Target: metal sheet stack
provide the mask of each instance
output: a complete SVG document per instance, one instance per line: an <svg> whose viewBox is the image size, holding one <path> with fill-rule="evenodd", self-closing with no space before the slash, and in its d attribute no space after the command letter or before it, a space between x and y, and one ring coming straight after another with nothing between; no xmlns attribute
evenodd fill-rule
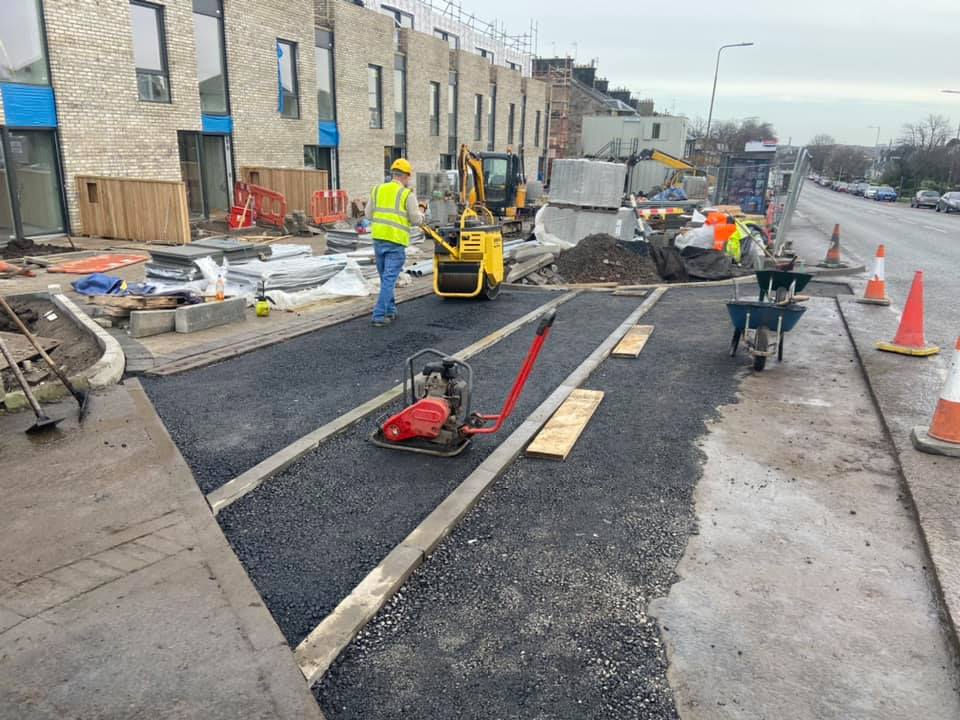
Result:
<svg viewBox="0 0 960 720"><path fill-rule="evenodd" d="M289 257L267 261L254 260L235 267L231 266L228 271L227 283L254 290L260 287L260 282L264 281L266 291L279 290L290 292L319 286L335 275L347 265L347 258L341 255L316 256L308 255L298 255Z"/></svg>
<svg viewBox="0 0 960 720"><path fill-rule="evenodd" d="M216 264L222 264L224 255L223 251L191 244L180 246L150 248L151 260L145 266L145 274L147 278L151 278L189 282L202 278L202 274L194 261L209 256Z"/></svg>
<svg viewBox="0 0 960 720"><path fill-rule="evenodd" d="M372 246L372 237L370 233L358 233L354 227L336 227L326 231L325 237L329 249L336 252L344 252ZM412 228L411 233L411 243L416 243L423 240L423 232L418 228Z"/></svg>
<svg viewBox="0 0 960 720"><path fill-rule="evenodd" d="M202 247L221 252L223 257L232 265L252 260L271 253L271 247L265 244L249 243L238 239L224 236L201 239L192 243L192 247Z"/></svg>

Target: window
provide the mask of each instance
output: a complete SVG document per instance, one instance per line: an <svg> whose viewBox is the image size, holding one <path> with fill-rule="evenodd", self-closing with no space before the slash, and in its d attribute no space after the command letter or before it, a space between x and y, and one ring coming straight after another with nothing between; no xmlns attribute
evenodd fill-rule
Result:
<svg viewBox="0 0 960 720"><path fill-rule="evenodd" d="M322 170L327 172L329 178L332 171L332 148L313 145L304 145L304 167L309 169Z"/></svg>
<svg viewBox="0 0 960 720"><path fill-rule="evenodd" d="M382 67L371 65L368 68L368 90L369 128L379 129L383 127L382 98Z"/></svg>
<svg viewBox="0 0 960 720"><path fill-rule="evenodd" d="M227 87L222 5L222 0L193 0L195 41L197 57L197 66L201 111L205 113L224 115L229 114Z"/></svg>
<svg viewBox="0 0 960 720"><path fill-rule="evenodd" d="M45 43L43 33L42 14L39 0L3 0L0 4L0 72L0 81L5 82L45 85L49 84L49 77Z"/></svg>
<svg viewBox="0 0 960 720"><path fill-rule="evenodd" d="M431 136L439 136L440 132L440 84L436 82L430 82L430 132Z"/></svg>
<svg viewBox="0 0 960 720"><path fill-rule="evenodd" d="M434 36L446 42L451 50L459 50L459 37L440 29L434 29Z"/></svg>
<svg viewBox="0 0 960 720"><path fill-rule="evenodd" d="M496 129L496 97L497 87L495 83L490 83L490 93L488 99L488 151L495 151Z"/></svg>
<svg viewBox="0 0 960 720"><path fill-rule="evenodd" d="M296 119L300 117L298 80L297 75L297 56L295 43L278 39L277 48L279 71L279 111L282 117Z"/></svg>
<svg viewBox="0 0 960 720"><path fill-rule="evenodd" d="M661 123L657 122L652 124L651 139L660 139L661 135Z"/></svg>
<svg viewBox="0 0 960 720"><path fill-rule="evenodd" d="M440 166L441 170L456 170L454 159L454 155L450 154L441 154L440 157Z"/></svg>
<svg viewBox="0 0 960 720"><path fill-rule="evenodd" d="M414 16L411 14L385 5L381 5L381 9L387 14L393 16L397 27L413 29L414 27Z"/></svg>
<svg viewBox="0 0 960 720"><path fill-rule="evenodd" d="M481 48L477 48L478 51L481 57L486 58L493 65L495 61L494 52L486 50Z"/></svg>
<svg viewBox="0 0 960 720"><path fill-rule="evenodd" d="M513 61L508 61L507 66L512 70L519 72L521 71L521 68L520 64L512 62Z"/></svg>
<svg viewBox="0 0 960 720"><path fill-rule="evenodd" d="M318 111L318 120L336 120L334 94L333 53L333 36L331 32L317 30L315 43Z"/></svg>
<svg viewBox="0 0 960 720"><path fill-rule="evenodd" d="M475 94L474 121L474 140L477 141L482 139L483 94Z"/></svg>
<svg viewBox="0 0 960 720"><path fill-rule="evenodd" d="M458 76L456 72L450 72L448 79L448 153L452 155L458 151L457 142L458 108Z"/></svg>
<svg viewBox="0 0 960 720"><path fill-rule="evenodd" d="M405 56L397 54L395 58L394 83L393 93L394 101L394 128L395 136L394 145L402 150L405 146L406 118L406 85Z"/></svg>
<svg viewBox="0 0 960 720"><path fill-rule="evenodd" d="M535 113L534 143L534 147L539 147L540 143L541 110L537 110Z"/></svg>
<svg viewBox="0 0 960 720"><path fill-rule="evenodd" d="M521 99L521 113L520 124L519 145L521 152L525 147L526 115L527 103L527 96L523 95Z"/></svg>
<svg viewBox="0 0 960 720"><path fill-rule="evenodd" d="M133 1L130 7L134 57L138 86L139 98L144 101L159 102L170 102L169 83L163 21L163 9L158 6Z"/></svg>
<svg viewBox="0 0 960 720"><path fill-rule="evenodd" d="M507 143L512 146L514 142L515 111L515 103L510 103L508 107L508 118L507 139Z"/></svg>

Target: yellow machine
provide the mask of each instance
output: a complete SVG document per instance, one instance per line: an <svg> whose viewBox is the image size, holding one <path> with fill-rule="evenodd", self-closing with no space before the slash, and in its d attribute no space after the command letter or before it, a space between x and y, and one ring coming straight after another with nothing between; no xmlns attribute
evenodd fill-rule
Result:
<svg viewBox="0 0 960 720"><path fill-rule="evenodd" d="M638 160L653 160L673 170L663 187L667 188L682 187L684 177L689 176L706 177L706 173L686 161L656 149L647 149L640 152L637 157Z"/></svg>
<svg viewBox="0 0 960 720"><path fill-rule="evenodd" d="M486 205L485 182L482 159L470 151L466 145L462 145L458 154L459 190L459 216L454 224L435 228L425 225L421 229L435 242L434 265L434 292L440 297L493 299L497 296L504 278L503 237L501 227L493 213ZM473 180L472 191L468 184L468 178Z"/></svg>

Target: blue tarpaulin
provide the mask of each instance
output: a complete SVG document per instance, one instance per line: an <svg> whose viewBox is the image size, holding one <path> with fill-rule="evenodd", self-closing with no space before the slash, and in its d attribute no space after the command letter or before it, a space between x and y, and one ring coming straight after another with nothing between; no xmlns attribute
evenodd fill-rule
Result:
<svg viewBox="0 0 960 720"><path fill-rule="evenodd" d="M93 296L98 295L108 295L121 294L124 282L120 277L112 276L101 273L95 273L83 278L79 279L71 283L74 290L83 295Z"/></svg>
<svg viewBox="0 0 960 720"><path fill-rule="evenodd" d="M319 121L318 126L318 145L322 147L337 147L339 144L339 133L336 121Z"/></svg>
<svg viewBox="0 0 960 720"><path fill-rule="evenodd" d="M57 120L53 89L49 86L41 86L7 83L0 83L0 94L2 98L6 125L10 127L36 127L53 128L57 127Z"/></svg>
<svg viewBox="0 0 960 720"><path fill-rule="evenodd" d="M686 201L688 198L685 192L679 188L669 188L661 192L650 198L653 201Z"/></svg>

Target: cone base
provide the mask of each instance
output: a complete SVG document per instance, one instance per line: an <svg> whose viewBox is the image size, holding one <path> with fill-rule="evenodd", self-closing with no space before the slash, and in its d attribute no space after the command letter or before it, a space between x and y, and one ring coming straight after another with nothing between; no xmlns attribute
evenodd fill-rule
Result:
<svg viewBox="0 0 960 720"><path fill-rule="evenodd" d="M818 263L816 267L828 268L832 269L845 268L851 267L845 263L832 263L822 262Z"/></svg>
<svg viewBox="0 0 960 720"><path fill-rule="evenodd" d="M877 299L863 297L854 299L857 303L878 305L889 306L891 301L887 298Z"/></svg>
<svg viewBox="0 0 960 720"><path fill-rule="evenodd" d="M924 426L915 426L911 433L911 440L915 448L920 451L926 453L946 456L960 458L960 444L945 442L932 437L928 433L928 428Z"/></svg>
<svg viewBox="0 0 960 720"><path fill-rule="evenodd" d="M912 347L877 341L875 346L878 350L910 356L925 357L931 356L940 353L940 348L936 346Z"/></svg>

